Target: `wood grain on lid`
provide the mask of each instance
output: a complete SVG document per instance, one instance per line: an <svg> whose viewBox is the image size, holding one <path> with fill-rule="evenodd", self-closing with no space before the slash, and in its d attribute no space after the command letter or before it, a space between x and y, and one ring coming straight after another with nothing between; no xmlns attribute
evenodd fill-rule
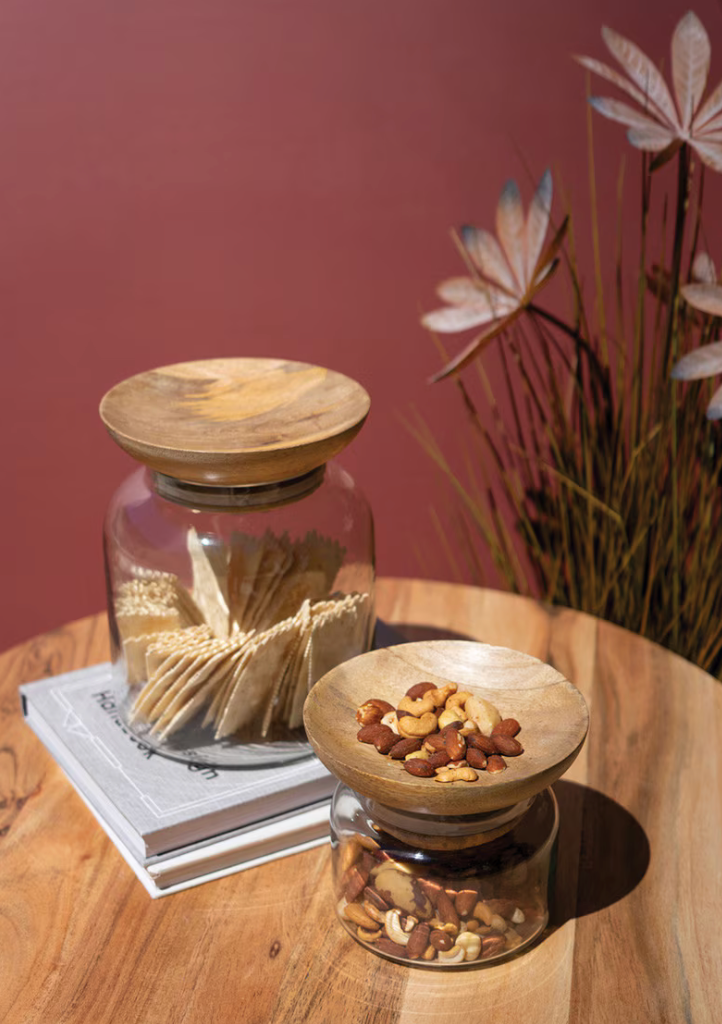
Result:
<svg viewBox="0 0 722 1024"><path fill-rule="evenodd" d="M277 359L229 358L175 364L146 372L119 383L104 396L100 406L100 416L113 439L134 458L160 472L190 482L221 486L241 486L284 480L309 472L339 453L359 431L369 411L370 399L363 386L340 373L313 365Z"/></svg>

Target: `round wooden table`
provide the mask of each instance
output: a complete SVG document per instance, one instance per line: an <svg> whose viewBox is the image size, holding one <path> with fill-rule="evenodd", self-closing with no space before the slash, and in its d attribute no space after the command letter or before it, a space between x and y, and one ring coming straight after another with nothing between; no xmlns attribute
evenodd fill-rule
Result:
<svg viewBox="0 0 722 1024"><path fill-rule="evenodd" d="M589 740L565 779L555 785L562 819L553 920L538 945L508 964L455 973L404 968L367 953L347 936L334 919L327 846L152 901L19 714L18 684L108 659L105 617L91 617L35 639L1 656L0 827L0 1019L10 1024L179 1024L309 1022L313 1024L479 1024L560 1022L646 1024L720 1024L722 1008L722 686L697 668L647 641L587 616L507 594L448 584L382 579L378 593L378 613L412 639L457 635L517 648L549 661L581 689L591 709Z"/></svg>

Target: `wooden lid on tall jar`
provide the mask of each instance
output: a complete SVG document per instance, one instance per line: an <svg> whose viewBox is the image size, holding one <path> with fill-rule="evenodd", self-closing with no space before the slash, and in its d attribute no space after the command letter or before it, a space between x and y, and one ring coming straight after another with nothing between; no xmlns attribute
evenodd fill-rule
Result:
<svg viewBox="0 0 722 1024"><path fill-rule="evenodd" d="M136 375L114 386L101 400L100 415L113 440L133 458L160 473L191 483L222 487L252 486L304 476L337 455L357 434L369 413L370 397L361 385L344 375L325 368L304 363L268 358L226 358L173 364Z"/></svg>

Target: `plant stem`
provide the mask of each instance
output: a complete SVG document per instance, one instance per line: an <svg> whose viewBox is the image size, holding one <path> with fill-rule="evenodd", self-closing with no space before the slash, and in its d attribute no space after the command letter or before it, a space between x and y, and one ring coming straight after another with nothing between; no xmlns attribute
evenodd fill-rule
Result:
<svg viewBox="0 0 722 1024"><path fill-rule="evenodd" d="M679 341L678 326L680 276L688 196L689 162L689 148L684 144L679 152L678 163L677 200L667 328L665 342L665 376L669 373L678 356ZM678 435L677 415L678 411L677 392L677 382L673 380L671 384L671 451L672 553L673 562L672 595L673 614L671 642L676 650L679 641L680 589L680 559L678 469L677 461Z"/></svg>

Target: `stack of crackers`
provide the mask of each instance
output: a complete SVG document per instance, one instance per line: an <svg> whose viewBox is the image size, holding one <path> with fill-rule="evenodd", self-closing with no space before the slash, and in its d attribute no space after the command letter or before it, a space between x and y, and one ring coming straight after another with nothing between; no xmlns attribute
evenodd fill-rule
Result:
<svg viewBox="0 0 722 1024"><path fill-rule="evenodd" d="M171 574L140 570L118 589L116 618L125 653L128 683L142 686L131 708L131 720L145 720L162 741L204 710L203 724L214 728L216 740L246 732L264 736L301 727L303 703L312 684L338 663L367 650L373 620L370 595L329 593L345 554L340 546L312 532L297 542L268 532L259 538L237 533L228 545L212 544L191 528L187 538L193 573L192 594Z"/></svg>

